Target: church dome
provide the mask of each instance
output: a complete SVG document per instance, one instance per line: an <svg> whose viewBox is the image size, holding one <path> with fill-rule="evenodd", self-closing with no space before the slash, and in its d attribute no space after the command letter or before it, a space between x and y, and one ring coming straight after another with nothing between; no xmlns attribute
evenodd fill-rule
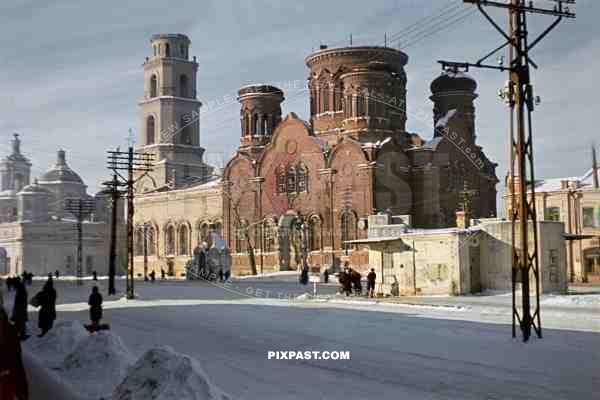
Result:
<svg viewBox="0 0 600 400"><path fill-rule="evenodd" d="M443 71L441 75L432 81L430 88L432 93L451 92L463 91L470 92L474 92L477 87L476 81L471 77L463 72Z"/></svg>
<svg viewBox="0 0 600 400"><path fill-rule="evenodd" d="M37 178L33 183L24 187L18 194L21 195L25 194L28 195L51 195L51 192L45 188L38 184Z"/></svg>
<svg viewBox="0 0 600 400"><path fill-rule="evenodd" d="M65 150L58 150L57 161L54 167L45 173L40 177L40 182L46 183L55 182L69 182L83 184L83 181L79 175L75 172L67 165L65 155Z"/></svg>

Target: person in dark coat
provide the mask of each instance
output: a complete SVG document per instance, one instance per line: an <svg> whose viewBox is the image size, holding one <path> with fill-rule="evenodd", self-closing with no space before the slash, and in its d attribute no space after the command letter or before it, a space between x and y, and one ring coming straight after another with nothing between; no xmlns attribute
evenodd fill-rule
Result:
<svg viewBox="0 0 600 400"><path fill-rule="evenodd" d="M25 400L29 398L28 383L22 359L21 346L18 333L15 327L9 323L7 315L3 307L0 306L0 399L15 400Z"/></svg>
<svg viewBox="0 0 600 400"><path fill-rule="evenodd" d="M56 269L55 274L56 279L59 279L60 273L58 269L57 271Z"/></svg>
<svg viewBox="0 0 600 400"><path fill-rule="evenodd" d="M161 268L161 278L163 281L166 277L166 274L165 270Z"/></svg>
<svg viewBox="0 0 600 400"><path fill-rule="evenodd" d="M26 289L24 283L17 278L16 283L16 291L14 301L13 309L11 319L15 326L17 333L18 337L22 340L26 340L29 336L26 332L26 323L28 319L27 307L28 305L28 297Z"/></svg>
<svg viewBox="0 0 600 400"><path fill-rule="evenodd" d="M344 265L344 270L340 273L339 277L339 281L342 287L342 290L345 295L348 296L350 295L352 290L351 271L349 267L347 261Z"/></svg>
<svg viewBox="0 0 600 400"><path fill-rule="evenodd" d="M375 290L376 276L375 269L374 271L373 267L367 276L367 296L373 298L374 296Z"/></svg>
<svg viewBox="0 0 600 400"><path fill-rule="evenodd" d="M93 274L93 280L96 281L98 280L97 275L97 273L94 269L92 276Z"/></svg>
<svg viewBox="0 0 600 400"><path fill-rule="evenodd" d="M355 295L361 295L362 291L362 287L361 278L362 278L361 274L357 271L350 269L350 273L352 284L354 291Z"/></svg>
<svg viewBox="0 0 600 400"><path fill-rule="evenodd" d="M100 320L102 319L102 305L103 299L101 294L100 294L97 286L94 286L91 294L88 301L88 305L90 306L90 319L93 325L98 325Z"/></svg>
<svg viewBox="0 0 600 400"><path fill-rule="evenodd" d="M329 273L328 269L325 269L323 276L324 276L324 283L328 283L329 279Z"/></svg>
<svg viewBox="0 0 600 400"><path fill-rule="evenodd" d="M52 279L48 279L43 288L36 296L40 309L38 319L38 326L42 332L37 336L40 337L44 336L53 326L54 321L56 318L56 311L55 307L57 294L54 288Z"/></svg>
<svg viewBox="0 0 600 400"><path fill-rule="evenodd" d="M156 275L154 270L153 269L149 275L152 283L153 282L155 281L155 275Z"/></svg>

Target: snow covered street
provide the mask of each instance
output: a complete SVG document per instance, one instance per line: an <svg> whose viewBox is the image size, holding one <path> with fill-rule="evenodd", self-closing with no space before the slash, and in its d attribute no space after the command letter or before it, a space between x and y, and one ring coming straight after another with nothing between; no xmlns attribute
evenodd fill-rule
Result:
<svg viewBox="0 0 600 400"><path fill-rule="evenodd" d="M136 359L151 357L147 350L169 346L176 352L191 357L190 371L202 369L214 384L235 399L275 398L280 399L362 399L369 398L398 399L595 399L600 381L600 327L598 323L598 294L587 294L585 300L572 301L564 296L543 298L544 339L525 344L510 337L510 295L447 298L399 299L406 304L394 304L357 299L348 300L332 296L335 286L320 287L318 292L326 298L307 301L306 292L313 288L275 280L233 281L229 287L220 287L204 282L135 282L139 300L130 301L105 297L105 320L111 324L113 338L102 338L105 347L123 347L121 360L130 366ZM58 323L72 321L83 324L88 318L86 300L92 281L79 288L72 282L58 282ZM93 369L95 375L116 372L117 367L102 368L105 364L93 365L93 356L88 358L64 360L55 372L73 386L88 385L85 371L76 371L72 368ZM267 360L268 351L350 351L350 360ZM38 338L33 337L24 345L28 355L44 359ZM35 332L36 314L30 315L30 331ZM45 359L45 365L55 367L60 360ZM37 282L28 294L35 294ZM173 360L180 356L169 355L166 359ZM562 320L571 314L568 324ZM68 360L72 369L65 369Z"/></svg>

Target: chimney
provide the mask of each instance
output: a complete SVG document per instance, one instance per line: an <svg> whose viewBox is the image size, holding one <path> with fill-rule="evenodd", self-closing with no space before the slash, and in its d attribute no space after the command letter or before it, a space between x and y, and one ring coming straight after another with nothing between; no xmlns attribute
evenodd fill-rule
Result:
<svg viewBox="0 0 600 400"><path fill-rule="evenodd" d="M597 163L595 146L592 146L592 166L593 182L593 186L594 190L599 188L598 175L598 168Z"/></svg>

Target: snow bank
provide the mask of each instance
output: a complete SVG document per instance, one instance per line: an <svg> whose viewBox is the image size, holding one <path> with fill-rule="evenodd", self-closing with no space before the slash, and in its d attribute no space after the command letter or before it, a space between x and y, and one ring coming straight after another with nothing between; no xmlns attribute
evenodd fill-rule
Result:
<svg viewBox="0 0 600 400"><path fill-rule="evenodd" d="M95 399L110 396L114 387L119 384L126 375L129 367L134 363L135 359L118 336L109 331L102 331L95 334L89 335L78 343L74 350L65 358L61 370L61 374L73 383L78 393Z"/></svg>
<svg viewBox="0 0 600 400"><path fill-rule="evenodd" d="M60 321L41 339L33 335L25 344L26 349L29 351L46 366L52 368L61 367L65 357L74 350L78 343L89 335L81 322L73 321Z"/></svg>
<svg viewBox="0 0 600 400"><path fill-rule="evenodd" d="M76 395L71 385L64 381L54 372L44 367L40 361L26 351L23 354L23 361L29 384L29 400L36 400L58 399L63 400L80 400L80 396Z"/></svg>
<svg viewBox="0 0 600 400"><path fill-rule="evenodd" d="M169 400L173 399L184 400L226 400L231 399L210 382L198 361L185 355L179 354L169 347L163 347L147 351L130 370L127 376L115 390L113 394L113 400Z"/></svg>
<svg viewBox="0 0 600 400"><path fill-rule="evenodd" d="M238 276L232 277L232 280L242 280L257 279L272 278L293 277L297 277L299 274L299 272L294 270L292 271L281 271L254 275L250 275Z"/></svg>

